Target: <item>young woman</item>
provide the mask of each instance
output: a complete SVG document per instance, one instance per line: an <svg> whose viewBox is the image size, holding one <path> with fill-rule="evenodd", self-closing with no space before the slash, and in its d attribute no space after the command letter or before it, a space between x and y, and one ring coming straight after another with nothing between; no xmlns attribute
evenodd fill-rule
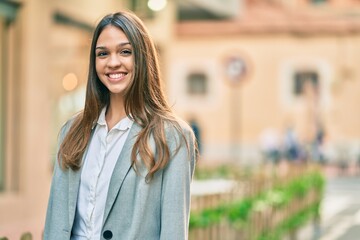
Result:
<svg viewBox="0 0 360 240"><path fill-rule="evenodd" d="M156 51L152 40L140 19L130 12L120 12L103 17L95 29L91 46L89 72L84 110L66 123L60 131L58 158L55 167L46 218L44 240L64 240L103 239L130 240L187 239L190 207L190 187L196 160L196 149L193 132L187 124L176 118L165 99L162 88Z"/></svg>

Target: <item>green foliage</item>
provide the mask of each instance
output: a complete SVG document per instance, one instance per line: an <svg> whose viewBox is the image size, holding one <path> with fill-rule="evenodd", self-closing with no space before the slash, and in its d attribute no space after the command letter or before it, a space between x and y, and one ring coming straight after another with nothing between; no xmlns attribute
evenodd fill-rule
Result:
<svg viewBox="0 0 360 240"><path fill-rule="evenodd" d="M223 206L218 207L213 209L206 209L204 210L200 213L196 214L194 213L190 219L190 228L197 227L204 228L220 222L221 220L222 212L224 212Z"/></svg>
<svg viewBox="0 0 360 240"><path fill-rule="evenodd" d="M232 174L232 170L231 172L230 166L226 165L222 165L216 168L206 168L208 169L201 168L197 168L195 169L195 173L194 175L196 179L201 179L220 178L229 178Z"/></svg>
<svg viewBox="0 0 360 240"><path fill-rule="evenodd" d="M235 223L244 222L247 220L250 213L253 207L254 201L253 199L249 198L236 203L228 205L228 208L222 207L227 210L224 213L226 214L227 218L231 223Z"/></svg>
<svg viewBox="0 0 360 240"><path fill-rule="evenodd" d="M21 240L32 240L33 238L32 239L32 234L28 232L27 232L23 234L22 235L20 239Z"/></svg>
<svg viewBox="0 0 360 240"><path fill-rule="evenodd" d="M27 233L23 233L20 238L20 240L32 240L33 238L31 233L29 232L25 232ZM6 237L0 237L0 240L10 240Z"/></svg>
<svg viewBox="0 0 360 240"><path fill-rule="evenodd" d="M206 167L208 168L201 167L197 167L195 170L194 176L195 178L200 180L207 179L216 179L220 178L225 179L231 179L246 178L250 176L252 172L251 168L246 168L246 167L241 169L235 165L224 164L217 167Z"/></svg>

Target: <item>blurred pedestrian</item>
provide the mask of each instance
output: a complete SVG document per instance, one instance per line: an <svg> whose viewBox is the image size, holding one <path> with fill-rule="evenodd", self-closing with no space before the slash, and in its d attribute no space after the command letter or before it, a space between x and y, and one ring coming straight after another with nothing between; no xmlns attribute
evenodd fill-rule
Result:
<svg viewBox="0 0 360 240"><path fill-rule="evenodd" d="M287 127L284 138L284 154L288 161L297 161L301 159L301 149L299 141L294 130L290 125L289 127Z"/></svg>
<svg viewBox="0 0 360 240"><path fill-rule="evenodd" d="M193 118L191 118L191 121L190 119L189 123L194 133L196 139L197 147L200 154L202 150L201 137L201 132L200 127L197 121Z"/></svg>
<svg viewBox="0 0 360 240"><path fill-rule="evenodd" d="M132 13L118 12L104 17L95 28L91 46L89 70L84 110L67 122L60 131L58 158L55 165L46 219L44 240L123 239L186 239L188 234L190 194L190 184L194 170L196 154L194 135L190 127L175 116L165 99L162 88L157 55L153 42L141 20Z"/></svg>
<svg viewBox="0 0 360 240"><path fill-rule="evenodd" d="M281 157L281 146L280 139L278 131L272 128L268 128L263 131L260 136L260 142L261 150L265 159L266 162L270 162L271 163L276 164L280 161Z"/></svg>

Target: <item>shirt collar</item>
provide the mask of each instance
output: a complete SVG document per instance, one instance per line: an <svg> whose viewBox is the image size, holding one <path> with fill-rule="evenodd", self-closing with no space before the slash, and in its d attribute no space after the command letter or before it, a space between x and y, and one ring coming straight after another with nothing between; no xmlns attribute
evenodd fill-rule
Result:
<svg viewBox="0 0 360 240"><path fill-rule="evenodd" d="M99 117L97 121L97 124L104 126L106 125L106 122L105 115L107 107L103 107L103 108L100 113Z"/></svg>
<svg viewBox="0 0 360 240"><path fill-rule="evenodd" d="M125 131L131 128L131 127L133 123L133 122L127 115L126 117L119 121L113 128L113 129L117 129L121 131Z"/></svg>
<svg viewBox="0 0 360 240"><path fill-rule="evenodd" d="M120 120L113 128L119 130L124 131L131 128L132 124L133 124L133 120L131 120L127 115L126 117ZM106 107L104 107L101 111L98 119L97 122L98 125L105 126L107 125L105 117L106 109Z"/></svg>

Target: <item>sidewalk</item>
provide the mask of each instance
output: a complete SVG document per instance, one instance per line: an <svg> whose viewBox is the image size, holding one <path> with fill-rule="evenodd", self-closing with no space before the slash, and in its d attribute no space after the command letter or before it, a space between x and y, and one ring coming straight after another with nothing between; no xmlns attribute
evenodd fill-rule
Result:
<svg viewBox="0 0 360 240"><path fill-rule="evenodd" d="M296 235L298 240L356 240L360 239L360 178L357 174L357 170L354 166L344 170L333 166L328 166L324 168L324 172L327 178L327 183L321 209L321 220L320 225L316 225L312 222L310 222L298 231ZM288 237L283 240L288 240L291 238Z"/></svg>

